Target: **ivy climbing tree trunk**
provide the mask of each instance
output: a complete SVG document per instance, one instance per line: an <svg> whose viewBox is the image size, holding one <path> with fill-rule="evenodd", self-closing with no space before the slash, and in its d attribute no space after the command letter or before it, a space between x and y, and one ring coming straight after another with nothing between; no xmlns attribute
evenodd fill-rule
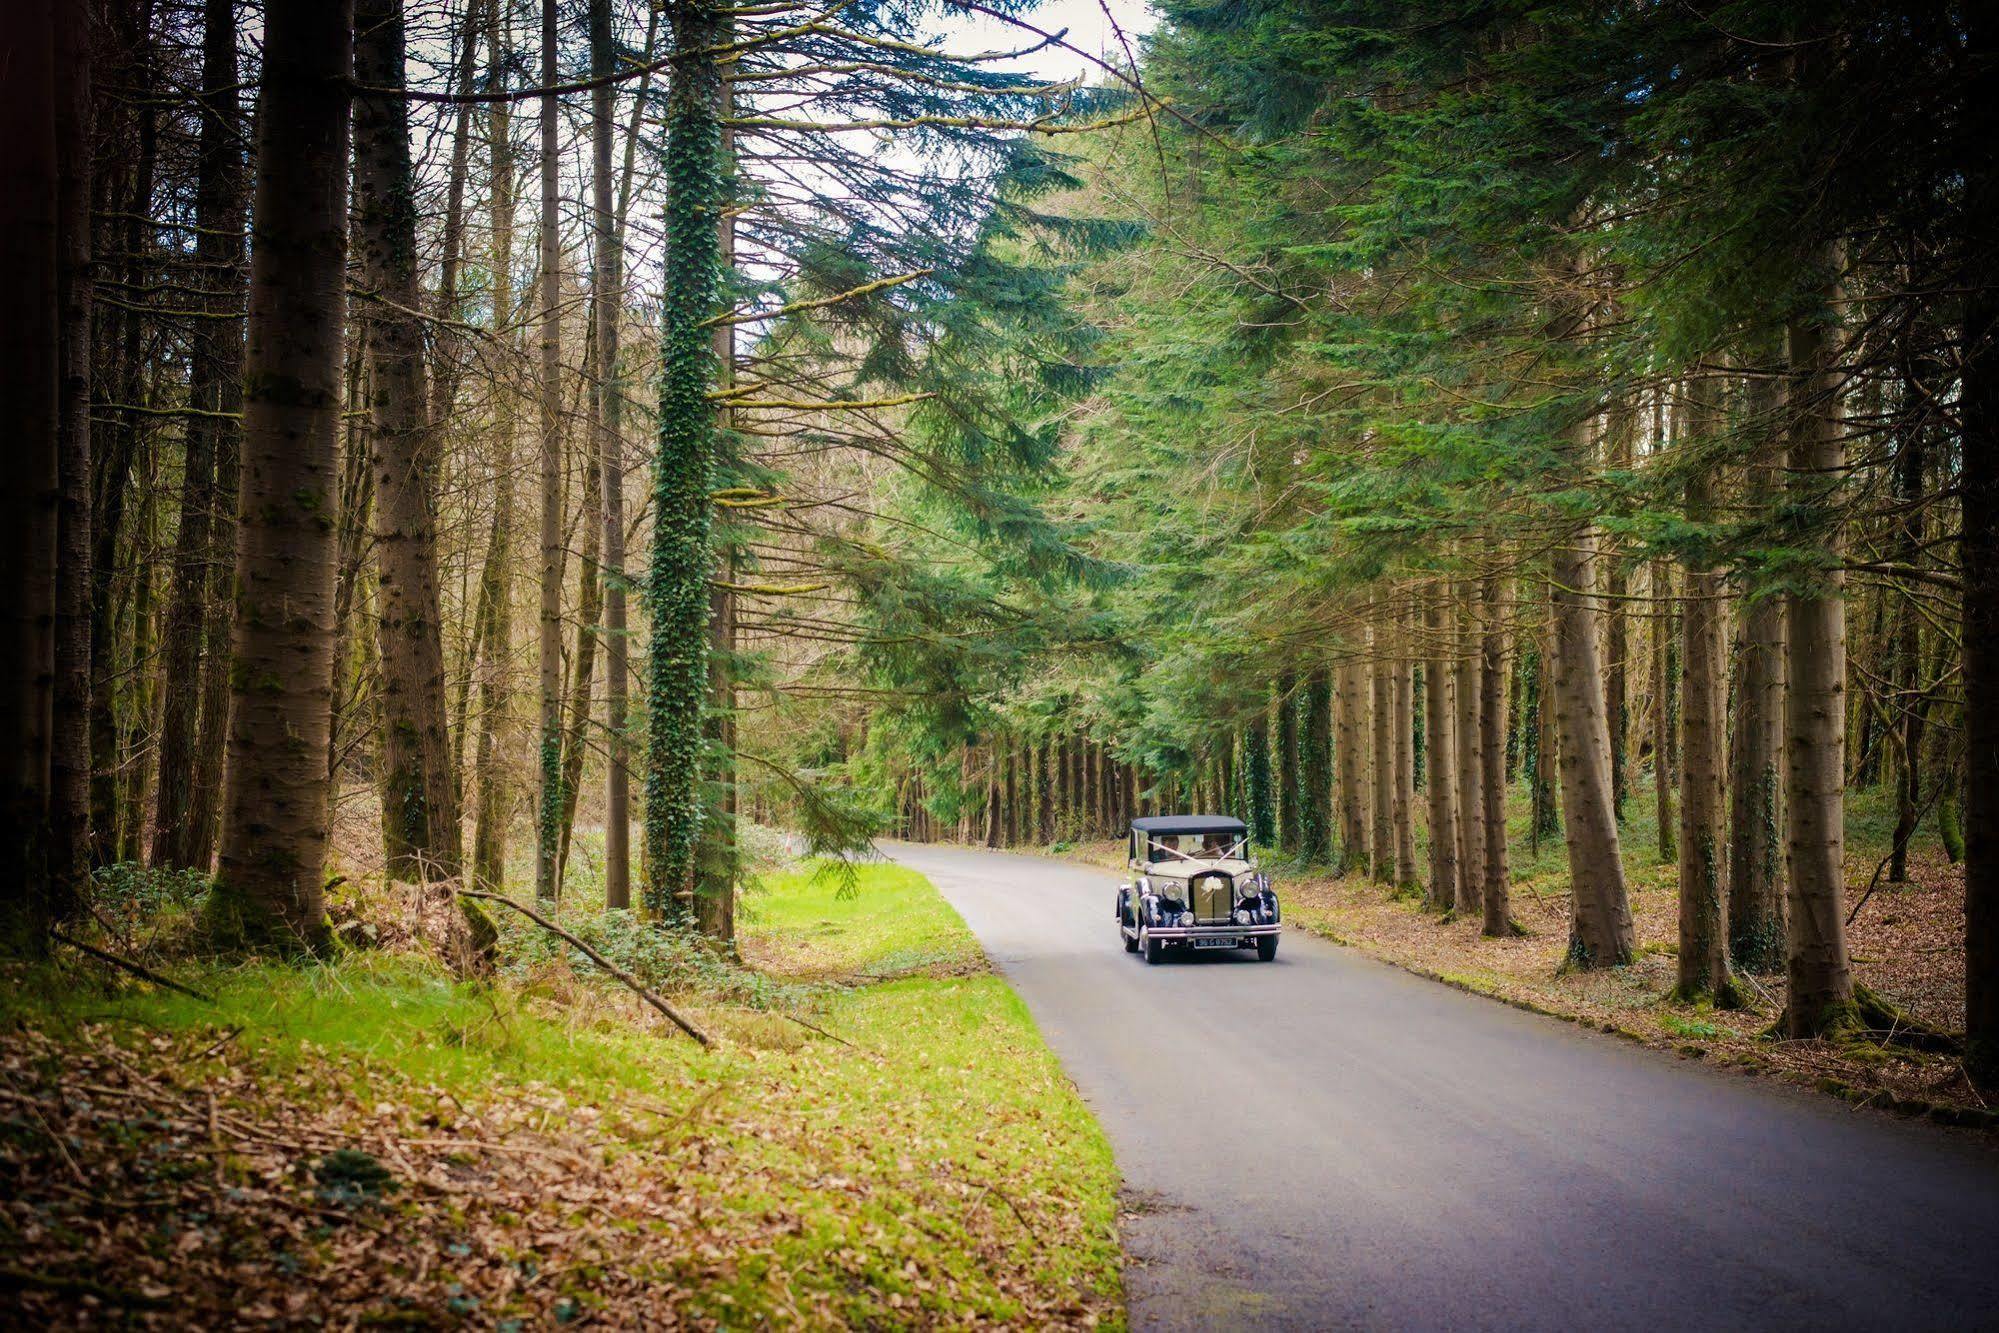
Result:
<svg viewBox="0 0 1999 1333"><path fill-rule="evenodd" d="M1822 550L1824 563L1810 586L1794 590L1787 599L1786 774L1784 801L1789 872L1786 1028L1793 1037L1818 1036L1854 1022L1854 989L1845 931L1844 884L1844 757L1846 652L1844 578L1834 490L1842 477L1846 457L1837 401L1841 380L1830 312L1837 299L1838 252L1829 250L1816 258L1826 278L1819 309L1794 316L1787 331L1790 367L1788 500L1801 548Z"/></svg>
<svg viewBox="0 0 1999 1333"><path fill-rule="evenodd" d="M410 879L456 878L460 871L461 834L449 745L433 498L434 444L424 378L424 341L418 280L417 211L406 100L393 93L358 98L354 115L355 189L353 235L363 287L369 393L368 443L374 478L374 524L378 614L380 765L383 837L389 873ZM362 88L403 89L405 82L405 25L402 0L356 0L356 80Z"/></svg>
<svg viewBox="0 0 1999 1333"><path fill-rule="evenodd" d="M1302 830L1300 816L1302 785L1300 770L1300 741L1298 723L1298 682L1295 676L1285 675L1276 684L1274 705L1278 739L1277 751L1279 799L1278 818L1278 845L1287 855L1295 855L1299 848Z"/></svg>
<svg viewBox="0 0 1999 1333"><path fill-rule="evenodd" d="M1258 848L1269 848L1275 836L1275 814L1272 807L1270 746L1267 702L1266 707L1253 717L1243 736L1244 776L1247 809L1246 818L1253 843Z"/></svg>
<svg viewBox="0 0 1999 1333"><path fill-rule="evenodd" d="M1332 692L1330 672L1325 665L1316 665L1306 674L1302 704L1303 715L1300 794L1299 859L1308 864L1326 863L1331 854L1332 782Z"/></svg>
<svg viewBox="0 0 1999 1333"><path fill-rule="evenodd" d="M742 559L734 532L725 526L717 553L717 582L710 595L709 700L704 726L707 754L703 823L697 854L694 922L702 934L733 948L737 872L737 733L735 667L739 602L734 586ZM735 262L735 221L731 212L733 135L725 126L720 133L721 196L717 209L718 266L726 279ZM717 484L734 485L740 464L730 408L717 406ZM735 386L735 326L724 319L712 329L717 389L726 392ZM719 95L719 114L726 120L733 110L732 94L726 81ZM726 22L718 36L725 42L730 34ZM927 821L929 811L919 806L919 816Z"/></svg>
<svg viewBox="0 0 1999 1333"><path fill-rule="evenodd" d="M667 98L664 173L666 189L659 420L653 495L654 524L652 557L645 590L650 622L644 866L646 907L654 917L679 925L691 922L691 882L702 817L702 709L708 694L709 583L713 570L710 491L715 458L715 412L709 397L717 371L708 321L716 314L720 296L719 220L723 194L720 117L722 82L716 42L722 27L718 13L703 0L680 0L672 9L674 51Z"/></svg>
<svg viewBox="0 0 1999 1333"><path fill-rule="evenodd" d="M322 952L329 946L321 882L328 835L334 516L345 312L353 14L352 0L268 0L265 15L244 397L242 494L235 565L234 661L219 870L208 908L210 928L223 943Z"/></svg>

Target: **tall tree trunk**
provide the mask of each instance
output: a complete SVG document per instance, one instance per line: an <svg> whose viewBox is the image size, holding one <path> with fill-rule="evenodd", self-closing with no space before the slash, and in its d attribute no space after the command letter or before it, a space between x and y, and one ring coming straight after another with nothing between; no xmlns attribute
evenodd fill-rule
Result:
<svg viewBox="0 0 1999 1333"><path fill-rule="evenodd" d="M1627 607L1628 581L1627 563L1619 553L1607 559L1606 578L1607 591L1605 653L1606 718L1608 724L1613 810L1620 826L1625 818L1625 803L1628 792L1628 682L1629 640ZM1613 470L1628 471L1632 466L1635 413L1629 402L1618 402L1608 417L1608 461Z"/></svg>
<svg viewBox="0 0 1999 1333"><path fill-rule="evenodd" d="M238 527L232 692L219 869L208 912L211 928L223 941L323 952L328 944L322 890L328 819L333 532L345 314L350 89L352 84L353 12L352 0L267 0L265 16L244 403L242 502Z"/></svg>
<svg viewBox="0 0 1999 1333"><path fill-rule="evenodd" d="M1296 676L1287 674L1279 679L1276 685L1275 713L1278 737L1277 753L1279 798L1278 805L1278 845L1288 855L1297 855L1302 833L1301 819L1302 787L1300 768L1300 740L1298 722L1298 684Z"/></svg>
<svg viewBox="0 0 1999 1333"><path fill-rule="evenodd" d="M709 702L703 730L708 743L710 798L706 801L697 859L695 924L701 933L733 948L737 865L737 793L735 656L737 648L737 597L733 587L741 560L736 536L725 528L718 546L718 585L710 593ZM716 214L718 265L727 276L735 262L735 222L731 212L733 132L723 127L720 136L721 195ZM740 464L730 408L718 405L716 453L720 485L735 485ZM727 391L735 386L735 326L725 321L712 329L717 390ZM719 115L726 120L734 110L731 88L725 81L719 94ZM927 831L930 822L927 806L918 804L919 817ZM726 43L730 27L725 21L717 39Z"/></svg>
<svg viewBox="0 0 1999 1333"><path fill-rule="evenodd" d="M54 123L57 156L58 474L60 493L57 526L50 772L48 911L58 921L75 913L88 898L90 868L90 778L92 482L93 222L91 15L83 5L58 5L54 15L55 106Z"/></svg>
<svg viewBox="0 0 1999 1333"><path fill-rule="evenodd" d="M1329 822L1332 816L1332 686L1328 667L1319 663L1306 673L1302 703L1303 712L1299 831L1299 860L1309 864L1325 864L1331 853Z"/></svg>
<svg viewBox="0 0 1999 1333"><path fill-rule="evenodd" d="M1896 823L1893 830L1887 880L1892 883L1906 883L1908 849L1916 831L1922 806L1923 742L1931 696L1923 685L1919 618L1908 590L1901 590L1895 614L1896 633L1893 651L1900 755L1896 793ZM1896 498L1902 511L1896 527L1900 562L1913 567L1920 562L1925 534L1923 426L1907 431L1894 465Z"/></svg>
<svg viewBox="0 0 1999 1333"><path fill-rule="evenodd" d="M1415 728L1413 637L1405 628L1398 636L1397 651L1391 666L1393 680L1394 742L1393 816L1395 883L1402 888L1415 888L1421 883L1415 857L1413 804L1415 785Z"/></svg>
<svg viewBox="0 0 1999 1333"><path fill-rule="evenodd" d="M564 560L562 521L561 245L559 227L559 100L554 94L540 97L540 144L539 289L541 305L538 333L540 384L538 690L536 897L545 900L555 897L558 877L557 853L563 800L561 789L562 580ZM546 88L559 83L557 0L541 0L541 81Z"/></svg>
<svg viewBox="0 0 1999 1333"><path fill-rule="evenodd" d="M1341 659L1338 667L1336 755L1339 821L1339 870L1342 875L1366 869L1368 836L1366 761L1366 698L1369 690L1361 663L1351 655Z"/></svg>
<svg viewBox="0 0 1999 1333"><path fill-rule="evenodd" d="M1505 751L1508 663L1507 644L1502 621L1505 589L1500 577L1488 574L1482 590L1483 620L1480 647L1479 757L1485 857L1481 897L1483 934L1497 938L1515 933L1510 914L1510 875L1506 810Z"/></svg>
<svg viewBox="0 0 1999 1333"><path fill-rule="evenodd" d="M416 229L417 213L406 100L395 95L359 98L355 115L355 238L362 284L371 297L363 308L369 369L369 449L375 489L374 526L377 575L382 828L388 873L421 881L460 875L461 835L449 744L433 496L429 493L435 444L425 386ZM356 0L356 80L362 88L403 89L406 76L403 0Z"/></svg>
<svg viewBox="0 0 1999 1333"><path fill-rule="evenodd" d="M1673 811L1674 772L1671 761L1673 749L1673 716L1674 602L1670 567L1663 561L1654 560L1650 567L1652 618L1652 653L1650 665L1651 723L1653 750L1655 811L1659 860L1664 864L1677 858L1677 827Z"/></svg>
<svg viewBox="0 0 1999 1333"><path fill-rule="evenodd" d="M1974 122L1965 137L1967 191L1964 234L1958 238L1967 262L1966 300L1960 333L1962 377L1960 398L1963 450L1959 487L1963 512L1959 548L1964 583L1961 644L1966 752L1964 794L1965 868L1965 1071L1980 1088L1999 1088L1999 234L1999 142ZM1969 87L1973 105L1991 107L1999 98L1999 20L1982 8L1967 23L1975 79Z"/></svg>
<svg viewBox="0 0 1999 1333"><path fill-rule="evenodd" d="M1723 628L1723 578L1703 559L1688 565L1686 596L1681 615L1684 682L1680 714L1681 734L1678 947L1676 996L1685 1002L1705 998L1732 1003L1723 902L1723 741L1727 691ZM1691 470L1686 489L1686 512L1689 523L1711 522L1711 488L1705 471ZM1704 439L1712 427L1714 413L1700 411L1694 440Z"/></svg>
<svg viewBox="0 0 1999 1333"><path fill-rule="evenodd" d="M0 93L8 127L0 139L0 241L16 270L0 288L0 391L17 444L0 498L0 558L8 572L0 610L0 663L6 699L0 705L0 878L0 949L31 957L45 952L54 909L49 896L49 828L53 755L58 550L62 472L60 441L62 335L58 272L62 255L56 86L58 21L51 0L27 0L8 19L10 56Z"/></svg>
<svg viewBox="0 0 1999 1333"><path fill-rule="evenodd" d="M1854 1022L1854 990L1845 932L1844 849L1845 603L1838 510L1832 495L1846 462L1837 402L1840 380L1830 317L1816 312L1793 317L1787 332L1791 372L1789 485L1791 511L1804 529L1803 541L1824 550L1827 564L1816 587L1792 592L1787 599L1786 761L1785 804L1789 865L1786 1029L1795 1037L1817 1036ZM1837 299L1836 252L1820 256L1827 278L1823 303L1829 308Z"/></svg>
<svg viewBox="0 0 1999 1333"><path fill-rule="evenodd" d="M1785 952L1779 796L1785 665L1784 607L1781 598L1752 591L1742 614L1738 654L1737 708L1731 748L1728 891L1728 949L1736 965L1750 972L1767 972L1781 966ZM1745 507L1751 514L1766 514L1776 505L1776 468L1767 454L1759 454L1747 467ZM1778 407L1777 380L1768 373L1752 377L1747 385L1749 428L1761 436L1770 432Z"/></svg>
<svg viewBox="0 0 1999 1333"><path fill-rule="evenodd" d="M1394 883L1395 719L1394 680L1391 659L1395 650L1390 631L1384 624L1371 629L1370 694L1370 734L1369 739L1371 783L1369 843L1369 869L1372 880L1385 884Z"/></svg>
<svg viewBox="0 0 1999 1333"><path fill-rule="evenodd" d="M612 153L616 114L616 87L603 82L593 92L593 200L597 272L593 285L592 315L597 342L598 449L603 481L602 504L605 644L607 753L606 776L605 882L607 907L630 906L630 806L629 787L627 587L623 496L625 471L622 429L623 386L620 362L620 327L623 297L623 232L612 206ZM606 80L615 72L617 59L609 0L589 0L593 79Z"/></svg>
<svg viewBox="0 0 1999 1333"><path fill-rule="evenodd" d="M562 806L557 854L557 892L560 897L565 881L584 766L589 743L599 619L602 611L602 577L599 565L603 526L595 520L600 516L591 499L601 492L601 470L595 444L601 435L593 406L587 434L583 513L584 543L579 566L577 620L566 711L561 780Z"/></svg>
<svg viewBox="0 0 1999 1333"><path fill-rule="evenodd" d="M95 860L116 859L121 818L118 794L121 767L118 704L120 697L117 652L119 550L132 471L146 430L146 417L134 408L143 407L142 323L139 302L126 302L117 314L108 378L123 409L111 425L107 449L93 451L90 666L91 830ZM153 96L160 66L153 53L153 3L146 1L118 9L112 25L125 67L114 73L135 122L136 156L123 206L121 283L126 292L140 291L148 281L147 254L151 246L147 220L154 217L160 99Z"/></svg>
<svg viewBox="0 0 1999 1333"><path fill-rule="evenodd" d="M1552 637L1545 622L1539 636L1533 686L1534 763L1530 777L1531 830L1534 849L1538 855L1540 838L1560 832L1560 820L1555 771L1559 767L1554 712L1550 700L1553 670L1551 646Z"/></svg>
<svg viewBox="0 0 1999 1333"><path fill-rule="evenodd" d="M1433 911L1448 911L1455 905L1459 870L1455 774L1458 766L1454 705L1451 691L1450 634L1446 619L1449 586L1441 584L1425 603L1425 626L1429 649L1425 669L1426 790L1429 834L1430 870L1424 905Z"/></svg>
<svg viewBox="0 0 1999 1333"><path fill-rule="evenodd" d="M1275 813L1272 804L1268 701L1244 731L1244 779L1246 811L1245 815L1253 844L1258 848L1269 848L1275 836Z"/></svg>
<svg viewBox="0 0 1999 1333"><path fill-rule="evenodd" d="M1481 912L1486 860L1483 741L1480 717L1480 649L1470 582L1460 585L1451 669L1453 677L1452 694L1455 704L1456 769L1457 859L1460 868L1456 884L1455 911L1466 915Z"/></svg>
<svg viewBox="0 0 1999 1333"><path fill-rule="evenodd" d="M1597 654L1597 612L1594 595L1595 537L1586 524L1557 544L1551 556L1553 591L1553 702L1557 718L1563 822L1572 882L1572 915L1568 962L1581 968L1599 968L1628 963L1634 955L1635 940L1610 789L1609 740ZM1569 446L1572 459L1579 464L1588 456L1590 419L1584 418L1571 427Z"/></svg>
<svg viewBox="0 0 1999 1333"><path fill-rule="evenodd" d="M494 480L493 518L478 596L485 621L483 638L476 634L474 675L478 686L477 737L474 754L477 791L472 875L480 887L498 891L504 887L505 846L511 812L507 766L500 748L510 693L512 634L511 551L514 501L512 404L503 388L496 396L492 468ZM516 197L511 105L501 99L489 105L487 135L490 158L492 331L494 338L510 342L514 314L513 261ZM494 2L488 10L489 90L504 91L511 57L505 6Z"/></svg>
<svg viewBox="0 0 1999 1333"><path fill-rule="evenodd" d="M716 42L723 23L705 0L684 0L673 8L675 53L667 105L665 248L658 442L655 467L652 563L645 588L651 628L647 690L650 728L646 775L645 859L647 907L655 917L686 923L692 912L678 891L690 882L703 812L702 709L708 695L709 587L714 567L709 494L715 462L715 418L709 398L716 372L709 322L721 301L719 227L724 194L719 111L723 86Z"/></svg>

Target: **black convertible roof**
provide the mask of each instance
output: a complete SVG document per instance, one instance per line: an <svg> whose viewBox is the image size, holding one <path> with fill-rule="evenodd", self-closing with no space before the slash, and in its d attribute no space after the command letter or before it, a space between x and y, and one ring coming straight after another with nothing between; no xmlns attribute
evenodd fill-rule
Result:
<svg viewBox="0 0 1999 1333"><path fill-rule="evenodd" d="M1136 818L1131 821L1131 828L1150 834L1201 834L1216 833L1238 835L1248 832L1243 821L1228 816L1183 814L1179 815L1161 815Z"/></svg>

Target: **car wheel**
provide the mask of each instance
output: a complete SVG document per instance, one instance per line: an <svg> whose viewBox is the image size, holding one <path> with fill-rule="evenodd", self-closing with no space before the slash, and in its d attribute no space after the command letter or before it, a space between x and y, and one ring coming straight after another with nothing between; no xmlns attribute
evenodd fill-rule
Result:
<svg viewBox="0 0 1999 1333"><path fill-rule="evenodd" d="M1257 937L1256 946L1259 962L1270 962L1276 957L1279 937L1275 935Z"/></svg>
<svg viewBox="0 0 1999 1333"><path fill-rule="evenodd" d="M1133 953L1137 951L1139 947L1139 943L1138 938L1134 935L1125 935L1121 932L1124 949L1126 953Z"/></svg>
<svg viewBox="0 0 1999 1333"><path fill-rule="evenodd" d="M1157 964L1162 961L1164 950L1163 944L1146 933L1143 938L1143 946L1145 959L1148 964Z"/></svg>

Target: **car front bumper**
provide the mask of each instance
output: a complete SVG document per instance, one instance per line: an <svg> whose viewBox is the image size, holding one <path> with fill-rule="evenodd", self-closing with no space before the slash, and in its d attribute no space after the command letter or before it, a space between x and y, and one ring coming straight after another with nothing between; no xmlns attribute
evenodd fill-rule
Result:
<svg viewBox="0 0 1999 1333"><path fill-rule="evenodd" d="M1146 926L1145 933L1147 938L1164 943L1189 942L1198 939L1249 939L1280 934L1282 928L1280 923L1265 923L1245 926L1232 925L1215 925L1184 927Z"/></svg>

